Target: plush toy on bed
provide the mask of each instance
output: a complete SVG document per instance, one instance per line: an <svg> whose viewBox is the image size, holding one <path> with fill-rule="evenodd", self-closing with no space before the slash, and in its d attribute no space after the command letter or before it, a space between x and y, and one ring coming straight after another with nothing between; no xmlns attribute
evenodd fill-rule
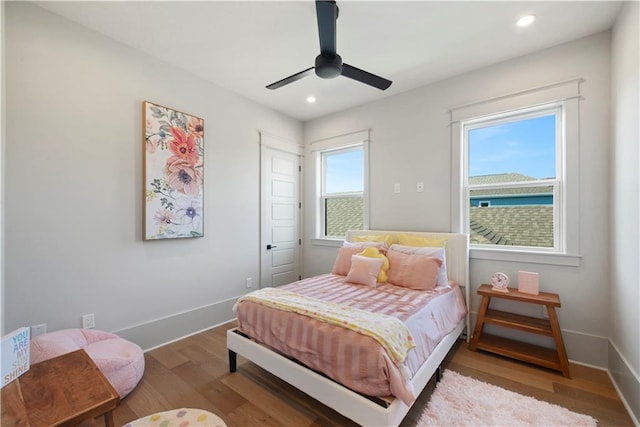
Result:
<svg viewBox="0 0 640 427"><path fill-rule="evenodd" d="M389 262L386 256L379 251L377 247L369 247L364 250L357 255L373 258L382 258L384 261L381 269L378 275L377 282L382 283L387 282L387 272L389 268Z"/></svg>

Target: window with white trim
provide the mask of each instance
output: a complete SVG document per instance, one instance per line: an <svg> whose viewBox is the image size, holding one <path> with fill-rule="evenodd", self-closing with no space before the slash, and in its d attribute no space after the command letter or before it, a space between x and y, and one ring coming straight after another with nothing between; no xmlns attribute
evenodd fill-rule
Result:
<svg viewBox="0 0 640 427"><path fill-rule="evenodd" d="M368 225L368 131L363 131L310 143L315 157L316 182L315 189L316 208L315 223L315 235L316 239L332 241L344 239L348 230L367 229Z"/></svg>
<svg viewBox="0 0 640 427"><path fill-rule="evenodd" d="M452 186L451 213L452 231L471 233L472 201L478 196L483 205L474 210L482 215L498 214L500 204L508 203L511 196L520 196L520 204L526 206L547 206L550 200L554 208L545 210L553 219L546 219L546 226L552 225L553 243L523 238L515 239L517 244L487 243L493 236L489 233L484 241L472 243L470 247L470 257L476 259L574 266L580 266L580 104L582 99L580 87L584 80L580 78L572 78L451 108L451 182ZM534 164L540 152L532 151L523 159L517 160L514 149L517 139L509 139L501 142L496 138L492 150L474 151L474 146L487 149L489 137L500 132L508 133L511 124L517 128L519 123L535 125L534 132L540 129L553 129L555 148L542 157L552 170L536 174L525 168ZM496 165L505 158L509 160L503 168L485 170L475 167L484 163ZM534 232L534 221L520 218L520 226L530 234ZM476 177L493 174L502 175L502 181L498 182ZM553 127L540 124L537 120L552 120ZM535 199L528 199L527 192L535 192ZM542 148L534 143L527 144L532 147ZM519 178L509 173L524 175ZM471 153L469 149L469 136L471 140ZM544 196L548 201L541 201Z"/></svg>
<svg viewBox="0 0 640 427"><path fill-rule="evenodd" d="M507 246L529 250L560 252L564 250L563 219L563 153L564 141L562 103L553 103L531 108L462 121L464 159L463 168L464 201L463 201L465 232L470 234L470 243L477 247Z"/></svg>
<svg viewBox="0 0 640 427"><path fill-rule="evenodd" d="M326 151L321 152L322 180L320 201L322 224L322 237L344 238L348 230L359 230L364 228L364 150L361 143L351 147Z"/></svg>

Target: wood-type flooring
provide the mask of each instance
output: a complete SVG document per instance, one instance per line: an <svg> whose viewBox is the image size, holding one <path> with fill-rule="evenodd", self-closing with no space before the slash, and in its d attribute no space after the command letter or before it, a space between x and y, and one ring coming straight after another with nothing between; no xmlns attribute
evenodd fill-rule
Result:
<svg viewBox="0 0 640 427"><path fill-rule="evenodd" d="M289 427L352 426L356 424L241 357L238 357L238 371L233 374L229 374L226 344L226 330L236 326L234 321L150 351L145 354L146 369L143 378L134 391L127 396L113 412L115 425L120 426L138 418L158 412L185 407L205 409L223 418L228 427L267 426ZM590 415L597 419L600 427L619 426L634 426L606 371L571 363L572 380L565 378L559 373L480 351L470 352L462 339L451 350L443 366L464 375L522 394L565 407L573 411ZM436 380L432 379L402 423L401 427L411 427L415 425L435 386ZM83 426L104 426L102 417L92 421L84 422Z"/></svg>

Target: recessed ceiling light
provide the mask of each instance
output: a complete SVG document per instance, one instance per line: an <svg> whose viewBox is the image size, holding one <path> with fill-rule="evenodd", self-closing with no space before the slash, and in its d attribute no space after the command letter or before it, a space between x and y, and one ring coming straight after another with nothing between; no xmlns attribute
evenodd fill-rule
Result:
<svg viewBox="0 0 640 427"><path fill-rule="evenodd" d="M536 17L535 15L527 15L518 19L516 25L520 27L525 27L530 25L535 21Z"/></svg>
<svg viewBox="0 0 640 427"><path fill-rule="evenodd" d="M306 100L309 103L314 103L316 102L316 98L313 96L311 95L307 97Z"/></svg>

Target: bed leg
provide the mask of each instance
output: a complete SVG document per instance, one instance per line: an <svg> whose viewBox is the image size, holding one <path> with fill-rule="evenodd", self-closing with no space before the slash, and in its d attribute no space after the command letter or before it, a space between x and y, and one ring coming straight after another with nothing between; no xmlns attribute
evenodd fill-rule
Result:
<svg viewBox="0 0 640 427"><path fill-rule="evenodd" d="M440 382L440 381L442 377L442 367L443 366L439 365L436 370L436 383Z"/></svg>
<svg viewBox="0 0 640 427"><path fill-rule="evenodd" d="M229 371L232 373L236 372L237 368L237 355L234 351L230 350L228 350L229 366Z"/></svg>

